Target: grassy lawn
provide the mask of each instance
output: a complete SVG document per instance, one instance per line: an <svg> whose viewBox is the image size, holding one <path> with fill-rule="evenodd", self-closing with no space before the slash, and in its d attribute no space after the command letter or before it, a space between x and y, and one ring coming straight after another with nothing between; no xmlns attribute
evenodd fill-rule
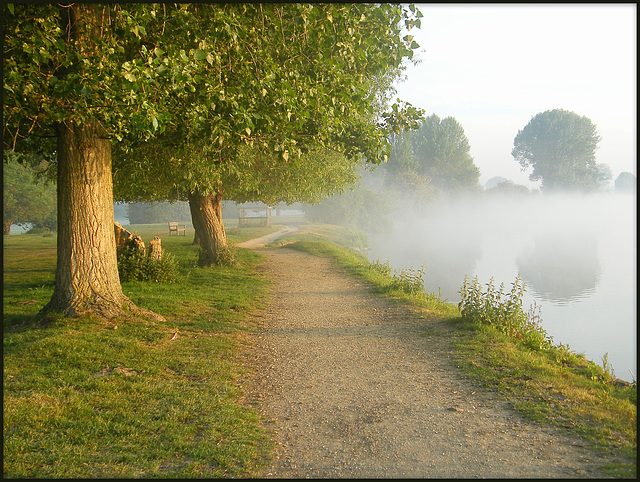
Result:
<svg viewBox="0 0 640 482"><path fill-rule="evenodd" d="M249 313L266 305L270 283L255 273L255 267L263 258L249 250L236 250L237 267L196 268L197 248L192 246L193 235L169 237L166 225L128 226L147 242L155 235L161 235L164 250L176 257L180 279L174 283L123 282L123 290L137 305L162 314L167 321L159 324L127 318L105 322L88 316L73 320L57 318L45 327L31 321L53 293L56 249L54 236L28 235L4 236L4 364L3 383L4 477L52 478L144 477L171 478L247 476L268 459L273 445L259 425L257 413L238 404L239 390L236 381L244 369L235 357L239 335L256 327ZM276 228L230 228L229 240L236 242L271 232Z"/></svg>

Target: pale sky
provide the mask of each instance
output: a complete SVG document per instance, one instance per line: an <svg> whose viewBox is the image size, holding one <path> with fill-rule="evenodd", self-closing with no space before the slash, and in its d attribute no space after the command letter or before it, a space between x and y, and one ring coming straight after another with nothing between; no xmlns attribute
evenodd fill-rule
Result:
<svg viewBox="0 0 640 482"><path fill-rule="evenodd" d="M484 185L491 177L502 176L529 187L538 187L527 179L531 171L523 172L511 155L514 137L537 113L559 108L587 117L595 124L602 139L596 152L597 163L609 165L614 179L624 170L636 175L637 33L636 4L416 4L423 15L421 28L410 31L421 48L415 56L422 62L405 70L407 80L397 85L397 97L442 118L452 116L461 124L470 143L472 156L481 173L480 183Z"/></svg>

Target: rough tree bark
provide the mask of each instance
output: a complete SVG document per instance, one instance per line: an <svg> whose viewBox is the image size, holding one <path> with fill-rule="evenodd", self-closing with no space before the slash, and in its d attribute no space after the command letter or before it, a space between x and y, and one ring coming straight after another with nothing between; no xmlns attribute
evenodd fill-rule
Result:
<svg viewBox="0 0 640 482"><path fill-rule="evenodd" d="M188 196L190 209L196 237L200 245L199 262L199 266L208 266L214 264L228 263L233 259L227 243L226 234L222 220L222 196L220 193L212 194L202 194L198 191L192 191Z"/></svg>
<svg viewBox="0 0 640 482"><path fill-rule="evenodd" d="M116 247L114 229L111 160L111 145L98 123L90 122L83 125L59 125L57 151L58 159L57 201L58 211L57 259L55 289L51 299L40 314L55 312L71 317L90 313L109 319L120 315L133 314L164 321L161 316L135 306L122 292L117 266Z"/></svg>
<svg viewBox="0 0 640 482"><path fill-rule="evenodd" d="M57 197L58 211L57 259L55 290L51 299L42 312L59 312L69 316L76 316L90 311L108 319L123 314L123 306L134 306L122 293L118 274L114 231L110 141L96 122L89 122L84 125L73 125L63 124L59 125L57 146L58 164Z"/></svg>

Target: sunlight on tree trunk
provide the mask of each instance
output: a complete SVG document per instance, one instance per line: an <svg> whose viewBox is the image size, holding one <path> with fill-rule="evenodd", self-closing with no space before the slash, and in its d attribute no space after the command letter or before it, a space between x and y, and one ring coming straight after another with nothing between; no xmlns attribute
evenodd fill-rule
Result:
<svg viewBox="0 0 640 482"><path fill-rule="evenodd" d="M204 195L197 191L192 191L188 196L192 219L197 239L200 245L199 266L208 266L214 264L222 264L232 262L232 257L227 242L225 229L222 220L222 194L210 194Z"/></svg>
<svg viewBox="0 0 640 482"><path fill-rule="evenodd" d="M133 312L141 312L122 292L118 272L114 228L110 140L105 138L103 130L96 121L82 125L60 125L58 132L58 223L56 279L54 292L51 301L43 308L42 313L55 312L74 317L89 312L108 319L125 314L124 308Z"/></svg>

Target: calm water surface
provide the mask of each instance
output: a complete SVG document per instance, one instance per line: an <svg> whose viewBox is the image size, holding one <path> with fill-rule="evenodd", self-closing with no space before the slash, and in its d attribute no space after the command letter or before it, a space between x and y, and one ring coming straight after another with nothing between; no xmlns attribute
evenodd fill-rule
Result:
<svg viewBox="0 0 640 482"><path fill-rule="evenodd" d="M436 293L440 290L442 297L453 303L461 301L459 291L466 274L471 281L476 275L484 286L494 276L496 288L503 282L507 292L519 273L527 286L522 306L526 311L534 302L541 307L542 326L557 343L569 344L571 348L602 366L602 358L606 353L617 377L630 381L637 375L637 304L637 251L636 196L609 193L589 196L537 196L519 199L486 199L469 203L450 203L428 213L394 223L394 233L382 235L369 234L369 260L389 261L394 270L409 267L419 268L426 263L425 286L427 291Z"/></svg>

